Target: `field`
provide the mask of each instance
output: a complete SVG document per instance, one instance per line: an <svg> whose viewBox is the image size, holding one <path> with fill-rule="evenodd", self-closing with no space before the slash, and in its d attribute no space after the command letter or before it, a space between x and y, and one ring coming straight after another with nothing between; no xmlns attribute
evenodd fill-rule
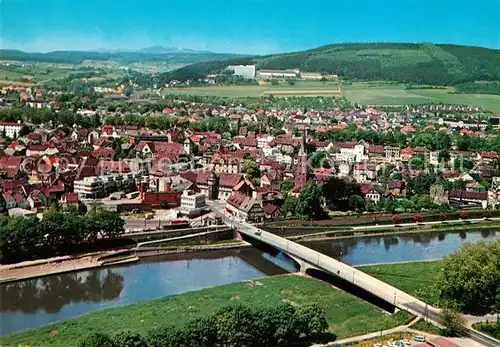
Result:
<svg viewBox="0 0 500 347"><path fill-rule="evenodd" d="M285 275L215 287L126 306L102 310L80 316L67 321L0 337L0 346L16 346L22 344L28 344L32 346L57 346L66 347L75 346L80 338L91 331L99 330L111 334L123 328L128 328L143 333L156 326L163 324L171 324L182 327L190 318L208 315L223 306L240 303L251 306L268 306L282 302L288 302L295 306L315 302L326 310L330 331L342 338L380 330L405 324L412 318L406 313L401 311L393 315L386 314L378 308L344 292L340 291L321 281L294 275Z"/></svg>
<svg viewBox="0 0 500 347"><path fill-rule="evenodd" d="M271 85L271 84L260 86L255 85L233 86L215 86L197 87L175 88L168 88L164 90L165 94L192 95L212 96L233 97L256 97L265 95L294 96L316 96L320 95L327 96L341 96L341 92L339 88L339 84L335 82L303 81L296 81L295 85L290 85L286 82L282 82L278 85Z"/></svg>
<svg viewBox="0 0 500 347"><path fill-rule="evenodd" d="M431 261L429 262L415 262L396 264L391 264L367 266L357 267L359 269L416 297L432 305L438 304L438 293L435 285L439 277L442 267L442 261Z"/></svg>
<svg viewBox="0 0 500 347"><path fill-rule="evenodd" d="M454 94L454 87L449 87L437 89L415 89L407 90L405 85L384 83L367 83L357 82L341 85L336 82L302 81L298 80L294 86L284 82L274 86L269 84L261 86L254 85L240 86L214 86L196 87L168 88L164 90L165 94L234 97L283 96L321 96L346 97L350 102L367 105L396 105L417 104L438 103L480 106L491 112L500 114L500 95L478 94Z"/></svg>
<svg viewBox="0 0 500 347"><path fill-rule="evenodd" d="M416 104L434 103L457 104L469 105L482 107L492 112L500 114L500 95L478 94L454 94L454 88L450 87L442 89L414 89L408 90L402 85L381 84L377 85L373 85L364 83L354 83L351 85L344 85L342 88L343 95L350 101L362 104L375 105L393 105Z"/></svg>

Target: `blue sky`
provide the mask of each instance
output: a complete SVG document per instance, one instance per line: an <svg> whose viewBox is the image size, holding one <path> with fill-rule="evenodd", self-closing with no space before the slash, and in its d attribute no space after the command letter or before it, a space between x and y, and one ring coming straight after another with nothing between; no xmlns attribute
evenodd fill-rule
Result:
<svg viewBox="0 0 500 347"><path fill-rule="evenodd" d="M157 45L224 52L260 54L295 51L332 43L353 42L419 42L450 43L500 48L500 0L269 0L37 0L0 0L1 38L1 48L31 51L72 50L136 49Z"/></svg>

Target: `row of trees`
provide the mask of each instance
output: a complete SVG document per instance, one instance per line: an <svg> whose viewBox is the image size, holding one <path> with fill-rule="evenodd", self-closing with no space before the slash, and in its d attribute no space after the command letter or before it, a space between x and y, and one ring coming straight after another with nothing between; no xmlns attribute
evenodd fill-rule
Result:
<svg viewBox="0 0 500 347"><path fill-rule="evenodd" d="M242 305L224 307L211 316L191 320L181 329L170 326L160 326L149 331L145 336L129 331L120 332L112 337L98 332L92 333L80 342L79 347L147 347L188 347L239 346L243 347L260 346L287 346L302 340L306 341L317 335L325 332L328 328L325 313L317 304L303 306L296 308L286 302L274 307L258 308L250 308Z"/></svg>
<svg viewBox="0 0 500 347"><path fill-rule="evenodd" d="M48 257L61 254L80 244L96 242L99 236L106 238L115 238L124 232L124 221L117 212L104 211L93 211L87 214L80 214L73 212L50 211L44 214L43 219L35 217L7 217L0 219L0 263L9 263L42 257Z"/></svg>

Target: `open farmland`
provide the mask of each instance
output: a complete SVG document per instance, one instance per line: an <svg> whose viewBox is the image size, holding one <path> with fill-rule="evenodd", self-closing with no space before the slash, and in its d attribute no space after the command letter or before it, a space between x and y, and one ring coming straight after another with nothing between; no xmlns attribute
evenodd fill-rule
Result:
<svg viewBox="0 0 500 347"><path fill-rule="evenodd" d="M343 95L342 94L338 83L334 82L302 81L296 81L295 85L291 85L285 82L281 82L277 85L270 85L272 84L263 85L219 86L190 87L174 88L168 88L164 90L165 94L192 95L212 96L231 97L255 97L268 95L283 96L334 96L338 97Z"/></svg>
<svg viewBox="0 0 500 347"><path fill-rule="evenodd" d="M482 107L491 112L500 114L500 95L480 94L456 94L454 88L450 87L439 89L405 89L405 85L395 84L380 84L354 83L351 85L346 85L342 87L342 93L348 100L354 103L373 105L394 105L417 104L435 103L454 104L477 106Z"/></svg>

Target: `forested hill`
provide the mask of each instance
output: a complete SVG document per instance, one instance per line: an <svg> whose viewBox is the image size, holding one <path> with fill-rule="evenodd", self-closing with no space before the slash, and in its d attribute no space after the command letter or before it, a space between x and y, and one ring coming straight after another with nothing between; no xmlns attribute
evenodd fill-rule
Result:
<svg viewBox="0 0 500 347"><path fill-rule="evenodd" d="M164 53L146 52L103 52L81 51L56 51L45 53L30 53L17 50L0 50L0 60L31 62L81 64L84 60L107 61L116 61L123 64L139 62L151 62L162 61L172 63L187 64L232 58L239 55L232 54L205 52L190 52L184 51Z"/></svg>
<svg viewBox="0 0 500 347"><path fill-rule="evenodd" d="M163 77L182 79L200 77L224 68L229 64L238 63L255 64L262 69L287 69L298 68L302 71L337 74L342 77L349 80L383 80L422 84L451 85L463 82L482 80L500 80L500 50L465 46L423 43L419 44L403 43L361 43L359 44L339 44L329 45L306 51L284 54L245 58L227 61L215 61L190 65L167 74Z"/></svg>

